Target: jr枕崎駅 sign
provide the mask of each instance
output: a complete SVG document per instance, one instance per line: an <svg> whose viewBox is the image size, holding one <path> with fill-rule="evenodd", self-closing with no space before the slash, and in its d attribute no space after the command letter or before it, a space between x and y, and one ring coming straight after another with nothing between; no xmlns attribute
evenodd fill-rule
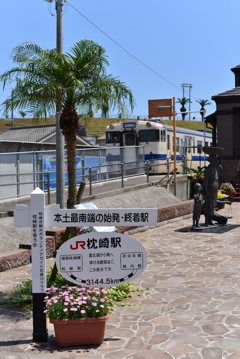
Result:
<svg viewBox="0 0 240 359"><path fill-rule="evenodd" d="M94 232L90 232L72 238L61 245L57 252L56 263L59 273L66 279L75 284L87 287L107 287L116 286L132 280L139 276L145 269L147 257L146 252L142 244L134 238L127 235L115 232L109 233L102 232L98 233Z"/></svg>

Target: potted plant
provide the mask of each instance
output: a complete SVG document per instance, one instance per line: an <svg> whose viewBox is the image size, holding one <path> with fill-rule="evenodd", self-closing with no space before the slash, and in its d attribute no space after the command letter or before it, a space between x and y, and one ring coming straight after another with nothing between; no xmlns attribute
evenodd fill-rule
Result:
<svg viewBox="0 0 240 359"><path fill-rule="evenodd" d="M203 187L204 175L205 172L206 166L201 167L199 166L196 168L198 169L190 168L184 164L180 165L183 167L185 171L189 174L191 181L191 198L193 198L194 189L194 185L197 183L200 183Z"/></svg>
<svg viewBox="0 0 240 359"><path fill-rule="evenodd" d="M234 198L236 193L235 189L231 183L222 183L220 187L220 190L221 188L223 194L225 194L229 196L232 203L234 200Z"/></svg>
<svg viewBox="0 0 240 359"><path fill-rule="evenodd" d="M99 345L103 343L106 322L109 318L109 314L113 312L113 303L106 289L98 288L86 288L66 285L60 288L52 287L46 290L45 302L46 308L45 312L50 321L54 326L56 339L58 346L63 347L73 345L81 345L92 344Z"/></svg>

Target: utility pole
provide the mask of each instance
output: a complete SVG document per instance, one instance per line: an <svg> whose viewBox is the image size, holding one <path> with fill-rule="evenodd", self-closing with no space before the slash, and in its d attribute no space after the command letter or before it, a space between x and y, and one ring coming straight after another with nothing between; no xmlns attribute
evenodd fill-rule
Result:
<svg viewBox="0 0 240 359"><path fill-rule="evenodd" d="M61 108L61 104L57 102L56 107L56 203L60 205L60 208L65 208L65 183L64 162L64 137L61 132L60 125ZM56 33L56 47L59 53L63 54L63 4L65 0L55 0L57 18ZM53 2L53 0L44 0L48 2Z"/></svg>
<svg viewBox="0 0 240 359"><path fill-rule="evenodd" d="M188 83L181 83L181 86L183 90L183 99L185 96L184 89L186 88L184 87L189 88L189 101L190 99L189 106L189 122L191 119L191 92L192 84Z"/></svg>
<svg viewBox="0 0 240 359"><path fill-rule="evenodd" d="M56 203L60 205L60 208L65 208L65 184L64 163L64 137L61 132L60 125L61 108L61 104L57 102L56 121ZM56 41L57 45L57 49L62 55L63 51L63 0L56 0L57 25L57 36Z"/></svg>

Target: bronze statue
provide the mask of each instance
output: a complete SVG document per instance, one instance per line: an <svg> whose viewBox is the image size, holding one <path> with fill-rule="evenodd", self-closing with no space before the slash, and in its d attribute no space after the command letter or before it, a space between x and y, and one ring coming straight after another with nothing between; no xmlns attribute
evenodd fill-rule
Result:
<svg viewBox="0 0 240 359"><path fill-rule="evenodd" d="M203 198L202 191L202 187L200 183L195 183L194 188L195 193L194 194L194 202L193 217L193 224L192 228L200 227L199 224L200 217L202 212L202 206Z"/></svg>
<svg viewBox="0 0 240 359"><path fill-rule="evenodd" d="M217 196L219 185L218 175L220 167L219 163L216 155L210 155L208 160L210 163L208 167L206 168L204 176L204 180L205 200L204 206L205 224L206 226L213 225L214 225L213 222L214 210L217 206Z"/></svg>

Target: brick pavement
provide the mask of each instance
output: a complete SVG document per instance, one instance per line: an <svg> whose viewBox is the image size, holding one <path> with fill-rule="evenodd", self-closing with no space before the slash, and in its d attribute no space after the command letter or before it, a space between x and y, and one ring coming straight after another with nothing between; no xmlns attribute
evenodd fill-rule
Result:
<svg viewBox="0 0 240 359"><path fill-rule="evenodd" d="M240 203L232 203L233 218L228 220L229 225L224 233L201 233L179 231L191 227L191 218L161 224L161 226L137 233L132 235L145 246L148 254L148 264L145 272L133 282L144 291L134 293L132 300L126 301L129 305L123 307L117 305L114 314L107 324L104 343L100 346L85 346L62 348L56 346L52 325L48 324L49 338L49 344L32 344L32 325L31 318L28 314L24 316L25 311L17 308L5 307L0 307L0 359L55 359L66 358L71 359L80 358L109 359L113 358L152 359L240 359L240 213ZM31 265L0 273L0 295L9 290L12 286L29 277L31 273ZM52 263L54 259L47 259L48 265Z"/></svg>

